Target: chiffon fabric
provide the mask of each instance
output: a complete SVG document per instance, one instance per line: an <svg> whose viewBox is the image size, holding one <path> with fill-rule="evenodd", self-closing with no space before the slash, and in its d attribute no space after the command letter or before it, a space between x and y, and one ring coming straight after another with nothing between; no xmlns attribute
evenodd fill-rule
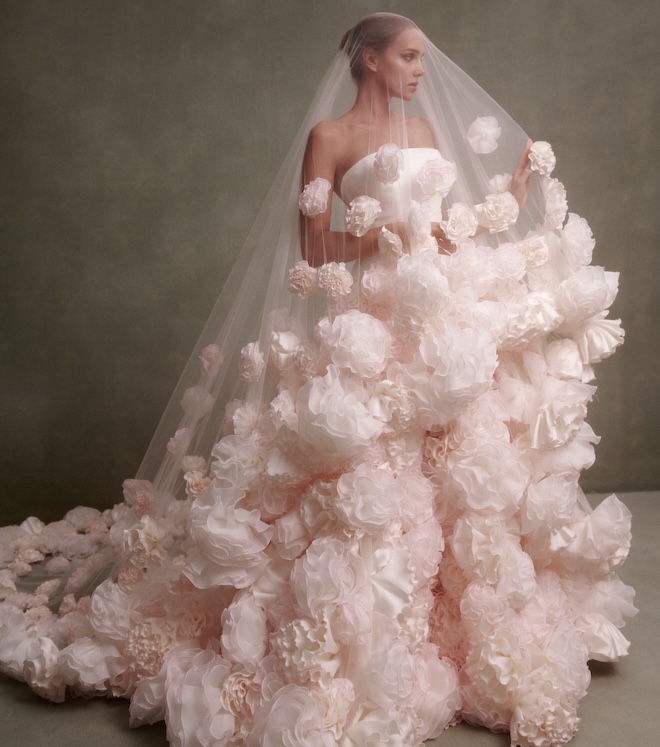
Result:
<svg viewBox="0 0 660 747"><path fill-rule="evenodd" d="M527 136L493 100L427 41L426 74L415 100L392 113L393 142L377 142L345 173L337 196L325 180L301 184L301 161L310 127L350 108L352 90L345 55L334 60L172 400L137 478L124 482L124 501L106 512L80 507L49 526L34 517L0 531L0 658L2 671L27 682L38 694L57 703L72 695L129 697L132 726L166 720L169 743L189 747L420 745L462 719L511 734L511 745L549 747L568 743L578 727L577 707L589 684L588 660L613 661L627 653L623 621L634 613L633 592L615 575L630 546L630 512L612 495L591 510L578 484L579 473L592 464L597 437L584 419L595 390L592 365L611 354L624 339L620 322L606 317L617 291L617 275L591 263L595 243L586 220L569 212L550 144L538 140L532 148L533 182L528 205L521 211L507 187ZM331 209L334 228L359 236L379 227L379 253L348 264L330 262L311 268L301 255L301 220ZM432 126L438 148L408 147L405 129L410 116L424 116ZM456 251L440 251L431 224L440 222ZM386 227L405 223L405 238Z"/></svg>

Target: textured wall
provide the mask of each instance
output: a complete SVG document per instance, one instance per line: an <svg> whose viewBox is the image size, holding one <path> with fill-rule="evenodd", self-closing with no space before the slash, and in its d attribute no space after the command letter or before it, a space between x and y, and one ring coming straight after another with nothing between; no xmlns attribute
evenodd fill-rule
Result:
<svg viewBox="0 0 660 747"><path fill-rule="evenodd" d="M107 507L119 499L122 480L135 472L173 386L343 31L368 11L390 10L408 15L518 119L532 137L553 142L572 210L587 217L597 238L596 261L622 273L621 294L613 310L627 325L627 345L598 368L599 393L589 420L602 437L597 464L583 478L585 489L660 489L660 454L656 432L657 388L654 380L660 356L656 293L660 263L658 249L658 39L660 6L655 0L433 0L402 2L298 0L268 4L262 0L4 0L0 5L0 286L0 413L0 517L12 521L32 512L52 519L78 503Z"/></svg>

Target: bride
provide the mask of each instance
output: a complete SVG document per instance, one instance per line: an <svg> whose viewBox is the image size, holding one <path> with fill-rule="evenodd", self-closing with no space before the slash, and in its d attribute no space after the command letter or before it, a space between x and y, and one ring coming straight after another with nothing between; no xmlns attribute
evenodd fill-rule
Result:
<svg viewBox="0 0 660 747"><path fill-rule="evenodd" d="M419 745L461 719L511 734L512 745L565 745L578 728L577 708L589 682L588 660L614 661L628 651L619 629L633 612L632 591L616 575L630 542L630 514L613 495L592 511L577 484L580 471L591 464L596 437L583 418L594 391L592 364L611 354L624 338L618 321L607 319L618 277L590 264L594 241L586 221L568 210L550 144L531 141L503 110L403 17L382 13L367 16L347 33L169 406L136 479L124 482L124 502L103 513L80 507L50 526L35 518L1 530L0 662L3 670L57 703L67 694L130 697L133 726L165 719L172 745L342 745Z"/></svg>

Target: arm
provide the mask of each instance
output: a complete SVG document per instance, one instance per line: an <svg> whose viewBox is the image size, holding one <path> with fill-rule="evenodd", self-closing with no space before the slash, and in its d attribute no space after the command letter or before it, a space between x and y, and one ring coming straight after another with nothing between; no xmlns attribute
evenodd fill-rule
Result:
<svg viewBox="0 0 660 747"><path fill-rule="evenodd" d="M323 213L312 218L300 215L300 233L303 258L313 266L318 266L327 262L346 262L374 254L379 248L377 242L379 229L372 229L360 239L347 232L331 231L331 202L329 198L328 209ZM319 177L326 179L334 188L342 143L341 132L331 123L322 122L315 126L310 133L304 158L302 180L303 186Z"/></svg>

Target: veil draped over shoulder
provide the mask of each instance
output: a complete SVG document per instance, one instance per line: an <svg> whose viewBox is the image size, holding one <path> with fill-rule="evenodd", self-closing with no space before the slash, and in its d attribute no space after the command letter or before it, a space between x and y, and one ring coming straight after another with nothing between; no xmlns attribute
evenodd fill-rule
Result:
<svg viewBox="0 0 660 747"><path fill-rule="evenodd" d="M568 212L565 189L553 175L556 160L548 142L532 144L530 193L522 209L508 187L529 137L482 89L425 38L423 78L415 95L393 100L390 143L369 123L361 151L336 185L302 178L307 139L317 123L336 120L350 110L356 94L348 56L340 51L325 77L163 415L136 478L124 482L124 502L103 513L80 507L50 526L34 518L0 531L0 667L52 701L62 701L66 693L130 697L133 726L165 719L173 745L356 747L363 744L420 745L462 718L510 734L517 745L564 745L577 729L577 707L589 684L588 658L613 662L628 651L620 628L634 611L633 592L616 575L630 544L630 512L612 495L592 511L577 483L581 470L591 465L597 438L584 419L594 391L592 367L624 341L621 325L606 316L617 290L617 275L590 264L595 243L586 220ZM333 236L358 247L351 262L307 263L307 221L329 209ZM409 125L416 121L430 128L434 148L413 141ZM378 251L363 237L378 228Z"/></svg>

